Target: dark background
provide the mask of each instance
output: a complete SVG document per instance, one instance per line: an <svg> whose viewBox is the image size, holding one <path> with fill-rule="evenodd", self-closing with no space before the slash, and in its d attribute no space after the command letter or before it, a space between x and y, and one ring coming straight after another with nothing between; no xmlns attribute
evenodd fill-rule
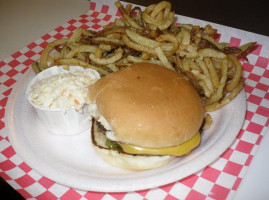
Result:
<svg viewBox="0 0 269 200"><path fill-rule="evenodd" d="M190 17L195 18L228 26L256 33L263 35L269 36L269 0L230 0L170 0L172 6L172 10L177 14ZM127 2L135 3L140 5L147 6L151 4L161 2L157 0L124 0Z"/></svg>
<svg viewBox="0 0 269 200"><path fill-rule="evenodd" d="M248 31L256 33L263 35L269 36L269 0L244 0L246 1L240 0L170 0L172 5L172 9L177 14L190 17L199 19L224 25ZM24 199L14 190L0 177L0 196L7 200L10 199L14 200L19 199ZM126 0L124 1L146 6L151 4L161 2L154 0Z"/></svg>

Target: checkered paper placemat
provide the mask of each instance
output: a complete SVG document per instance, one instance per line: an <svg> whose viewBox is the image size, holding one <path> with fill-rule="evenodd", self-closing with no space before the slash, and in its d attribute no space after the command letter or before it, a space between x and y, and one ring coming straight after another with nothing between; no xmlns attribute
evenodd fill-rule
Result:
<svg viewBox="0 0 269 200"><path fill-rule="evenodd" d="M115 17L121 16L112 2L103 0L99 1L95 0L90 2L90 8L89 12L67 22L4 60L0 62L0 144L0 174L7 182L27 199L101 199L165 199L169 200L176 199L231 199L238 187L252 159L255 154L269 123L269 46L269 38L267 37L211 23L213 27L218 29L219 35L219 40L228 42L234 46L238 46L247 42L253 41L257 41L258 47L248 56L249 62L242 61L244 71L245 85L245 89L247 96L247 112L244 124L235 141L216 161L202 170L188 177L173 183L155 188L132 192L114 193L87 192L74 189L58 184L42 176L21 160L12 147L9 141L7 130L4 123L6 105L10 94L16 82L22 78L32 62L38 60L42 51L47 44L52 41L64 37L70 37L75 29L79 27L90 29L101 30L104 25L114 21ZM178 16L178 23L191 23L203 26L209 23L206 22L182 16Z"/></svg>

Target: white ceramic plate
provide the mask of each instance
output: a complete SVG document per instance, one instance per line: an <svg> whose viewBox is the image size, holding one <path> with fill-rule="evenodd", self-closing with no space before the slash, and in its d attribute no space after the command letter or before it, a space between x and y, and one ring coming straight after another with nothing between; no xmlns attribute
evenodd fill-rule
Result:
<svg viewBox="0 0 269 200"><path fill-rule="evenodd" d="M200 146L192 152L189 156L178 158L173 161L167 166L154 170L139 172L126 171L112 166L106 163L96 155L91 145L90 130L85 131L79 134L70 136L64 136L54 135L45 129L38 119L36 114L31 106L27 102L25 94L26 87L29 81L34 77L33 73L29 70L26 74L24 79L20 81L14 89L9 99L6 111L6 118L10 141L15 150L28 165L44 176L60 184L82 190L110 192L119 192L140 190L155 187L177 181L202 169L218 158L234 141L244 121L246 109L246 98L243 90L230 104L221 109L212 113L214 123L208 131L203 132Z"/></svg>

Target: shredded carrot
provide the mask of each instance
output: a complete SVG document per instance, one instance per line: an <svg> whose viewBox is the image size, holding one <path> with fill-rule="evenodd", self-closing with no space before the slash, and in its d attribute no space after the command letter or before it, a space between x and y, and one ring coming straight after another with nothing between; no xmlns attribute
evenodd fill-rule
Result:
<svg viewBox="0 0 269 200"><path fill-rule="evenodd" d="M73 96L71 92L70 92L66 89L64 89L61 94L61 96L65 96L71 98Z"/></svg>
<svg viewBox="0 0 269 200"><path fill-rule="evenodd" d="M66 94L66 89L64 89L61 94L61 96L65 96Z"/></svg>
<svg viewBox="0 0 269 200"><path fill-rule="evenodd" d="M76 99L75 98L74 102L79 105L81 103Z"/></svg>

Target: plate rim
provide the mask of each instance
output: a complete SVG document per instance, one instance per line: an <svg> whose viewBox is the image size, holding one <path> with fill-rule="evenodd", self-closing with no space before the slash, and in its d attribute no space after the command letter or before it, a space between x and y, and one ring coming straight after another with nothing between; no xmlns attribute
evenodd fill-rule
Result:
<svg viewBox="0 0 269 200"><path fill-rule="evenodd" d="M107 192L124 192L137 191L152 188L159 187L171 183L178 181L191 175L198 172L216 160L223 153L231 146L243 125L245 120L245 116L247 109L247 105L246 94L244 88L236 98L244 98L244 103L243 108L244 106L243 115L241 111L240 125L226 126L225 131L232 129L234 130L232 135L233 137L226 138L227 147L217 148L218 143L214 143L210 145L210 149L214 147L216 152L214 157L207 155L202 154L202 165L194 167L196 170L187 171L183 177L172 176L169 180L162 178L166 175L167 171L161 171L158 177L150 177L154 180L158 179L158 181L151 181L155 183L148 184L150 183L148 181L146 185L143 181L144 177L143 176L144 172L139 173L141 174L140 178L136 179L136 184L131 183L128 180L128 185L125 183L121 183L121 186L115 185L108 187L104 188L102 183L106 182L108 180L101 180L93 185L91 184L75 184L71 181L67 183L50 174L50 170L42 170L37 166L33 162L30 158L30 161L25 154L19 151L19 148L14 140L15 135L13 135L11 129L15 129L10 124L14 124L14 120L10 114L13 111L16 98L20 93L20 90L25 84L29 79L33 73L29 70L24 75L22 79L17 81L13 88L8 100L6 108L6 113L4 119L8 131L8 135L11 144L15 151L23 161L33 169L43 176L48 178L55 182L65 186L70 187L77 189L86 191ZM176 173L177 169L176 167L170 168L169 173ZM156 170L152 170L150 171L145 171L150 174ZM216 140L219 140L225 136L223 135ZM139 184L138 182L143 183L145 184ZM200 154L195 157L201 156ZM209 149L203 150L208 151ZM195 158L197 163L197 158ZM229 120L230 122L233 120ZM187 167L185 164L185 168ZM161 170L161 168L157 169Z"/></svg>

